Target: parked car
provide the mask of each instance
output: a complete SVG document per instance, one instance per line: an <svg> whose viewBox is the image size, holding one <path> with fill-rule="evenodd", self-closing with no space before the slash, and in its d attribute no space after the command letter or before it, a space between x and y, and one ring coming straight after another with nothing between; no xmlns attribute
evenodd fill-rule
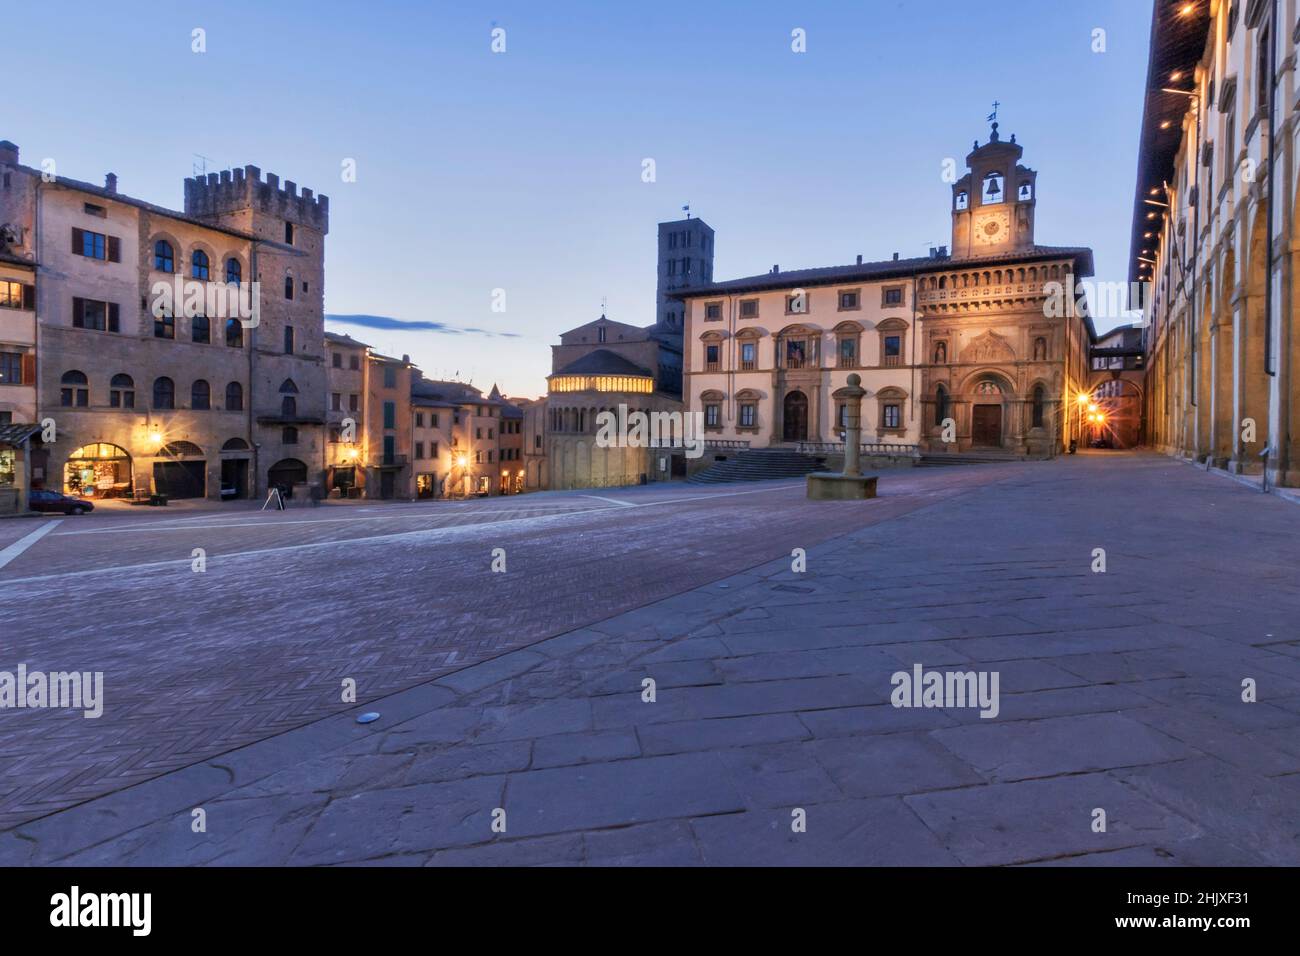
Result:
<svg viewBox="0 0 1300 956"><path fill-rule="evenodd" d="M32 490L29 494L29 505L32 511L52 513L62 513L68 515L78 515L88 513L94 510L94 504L87 500L65 495L51 490Z"/></svg>

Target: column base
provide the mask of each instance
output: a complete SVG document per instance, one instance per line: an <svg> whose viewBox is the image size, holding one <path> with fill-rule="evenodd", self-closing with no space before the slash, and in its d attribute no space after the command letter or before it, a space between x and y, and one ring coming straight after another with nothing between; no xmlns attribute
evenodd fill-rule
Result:
<svg viewBox="0 0 1300 956"><path fill-rule="evenodd" d="M878 476L849 476L841 474L822 473L807 475L807 497L811 500L863 500L876 498Z"/></svg>

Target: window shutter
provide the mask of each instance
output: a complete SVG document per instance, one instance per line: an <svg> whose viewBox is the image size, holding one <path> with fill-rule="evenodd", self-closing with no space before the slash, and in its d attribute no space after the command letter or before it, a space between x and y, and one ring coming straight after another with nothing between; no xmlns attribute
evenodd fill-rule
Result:
<svg viewBox="0 0 1300 956"><path fill-rule="evenodd" d="M36 378L36 356L35 352L27 352L22 355L21 366L21 383L25 385L31 385L35 384Z"/></svg>
<svg viewBox="0 0 1300 956"><path fill-rule="evenodd" d="M84 246L83 231L79 228L73 227L72 232L72 253L76 255L82 255L84 252Z"/></svg>
<svg viewBox="0 0 1300 956"><path fill-rule="evenodd" d="M35 311L36 307L36 290L34 285L30 284L23 284L23 309L31 311Z"/></svg>
<svg viewBox="0 0 1300 956"><path fill-rule="evenodd" d="M120 240L118 237L108 236L107 240L108 260L112 262L120 262Z"/></svg>
<svg viewBox="0 0 1300 956"><path fill-rule="evenodd" d="M108 330L112 332L119 332L119 317L120 315L118 303L108 303Z"/></svg>
<svg viewBox="0 0 1300 956"><path fill-rule="evenodd" d="M72 323L74 327L84 327L84 299L77 297L73 297L73 306Z"/></svg>

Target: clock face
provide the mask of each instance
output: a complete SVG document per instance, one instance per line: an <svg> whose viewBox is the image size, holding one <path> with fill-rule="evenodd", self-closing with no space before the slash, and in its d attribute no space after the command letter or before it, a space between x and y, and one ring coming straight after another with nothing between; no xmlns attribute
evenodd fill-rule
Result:
<svg viewBox="0 0 1300 956"><path fill-rule="evenodd" d="M975 242L984 245L991 245L1000 243L1006 240L1009 232L1010 220L1006 212L987 216L980 219L977 223L975 229Z"/></svg>

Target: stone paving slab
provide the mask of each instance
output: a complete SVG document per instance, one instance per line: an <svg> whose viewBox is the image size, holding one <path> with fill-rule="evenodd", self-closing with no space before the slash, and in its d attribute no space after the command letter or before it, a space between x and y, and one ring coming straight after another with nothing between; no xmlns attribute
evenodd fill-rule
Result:
<svg viewBox="0 0 1300 956"><path fill-rule="evenodd" d="M360 727L342 713L0 833L0 863L416 865L1297 865L1300 859L1300 719L1300 588L1278 588L1275 570L1300 565L1300 511L1151 456L1082 457L1013 469L1010 476L808 548L808 574L792 574L786 557L367 703L382 719ZM1000 674L999 714L988 720L972 708L892 706L893 674L916 666ZM1094 547L1104 547L1124 574L1092 575L1089 565ZM1182 520L1190 502L1214 504L1196 523ZM1259 701L1242 700L1241 678L1257 680ZM207 811L207 832L190 829L195 807ZM642 698L644 677L657 681L654 702Z"/></svg>

